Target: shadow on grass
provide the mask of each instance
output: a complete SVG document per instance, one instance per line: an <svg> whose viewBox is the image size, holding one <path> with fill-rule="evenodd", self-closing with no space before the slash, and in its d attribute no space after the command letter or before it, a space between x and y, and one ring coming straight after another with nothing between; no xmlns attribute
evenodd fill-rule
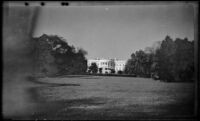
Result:
<svg viewBox="0 0 200 121"><path fill-rule="evenodd" d="M57 78L74 78L87 79L102 79L99 77L97 77L93 75L65 75L63 76L57 76Z"/></svg>
<svg viewBox="0 0 200 121"><path fill-rule="evenodd" d="M60 100L50 101L44 98L40 93L40 88L43 88L41 87L35 87L27 90L30 95L30 101L34 103L36 103L36 107L32 114L29 115L31 116L25 116L27 117L31 117L31 119L41 119L39 120L48 119L53 119L57 120L64 119L96 119L95 117L99 115L99 112L94 115L92 114L95 112L89 112L83 108L82 109L78 108L73 108L71 107L91 106L95 105L96 106L100 106L106 103L107 100L104 98L94 97L90 98L74 99L64 100ZM23 119L23 117L22 117L18 119Z"/></svg>
<svg viewBox="0 0 200 121"><path fill-rule="evenodd" d="M87 109L87 106L95 106L100 107L106 104L109 99L108 98L104 98L96 97L76 99L60 100L49 100L47 99L40 93L41 89L47 88L49 86L71 86L69 85L71 84L57 84L47 83L41 82L35 79L30 78L29 81L31 81L35 83L44 84L48 86L34 87L27 89L28 94L29 93L31 102L36 103L36 109L32 111L34 112L28 116L32 118L30 119L37 119L44 120L42 119L63 120L122 120L120 119L125 120L148 119L181 119L179 118L186 119L193 119L192 115L193 113L193 100L186 100L179 102L175 104L157 105L158 106L149 105L151 106L143 105L132 105L120 107L116 106L107 108L106 107L98 108L93 108ZM83 107L84 108L77 108L79 107ZM71 85L72 87L74 84ZM66 96L67 98L67 93ZM76 108L71 108L74 107ZM187 116L190 115L192 116Z"/></svg>
<svg viewBox="0 0 200 121"><path fill-rule="evenodd" d="M80 84L62 84L54 83L44 82L38 81L38 79L34 77L29 76L28 78L27 76L27 80L34 83L40 84L44 84L46 86L56 87L59 86L80 86Z"/></svg>
<svg viewBox="0 0 200 121"><path fill-rule="evenodd" d="M183 101L172 104L166 104L154 106L155 105L141 105L143 104L135 105L121 106L116 105L112 107L106 107L105 104L108 104L109 98L94 97L88 98L75 99L59 100L55 100L51 101L47 99L40 93L41 89L46 88L44 87L33 87L35 88L30 88L27 90L30 95L30 101L31 101L37 104L36 108L33 112L30 117L33 119L37 119L44 120L42 119L61 120L122 120L120 119L125 120L148 119L193 119L192 115L193 113L193 100L191 100ZM88 107L92 107L92 106L97 107L101 107L99 108L86 108Z"/></svg>

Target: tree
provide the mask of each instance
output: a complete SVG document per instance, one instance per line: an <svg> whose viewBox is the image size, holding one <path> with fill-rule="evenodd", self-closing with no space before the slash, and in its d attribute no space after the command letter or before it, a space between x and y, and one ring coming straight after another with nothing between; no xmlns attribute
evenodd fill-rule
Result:
<svg viewBox="0 0 200 121"><path fill-rule="evenodd" d="M146 53L145 55L144 51L140 50L135 52L136 58L135 69L136 67L136 75L143 76L145 75L146 71L145 65L147 60Z"/></svg>
<svg viewBox="0 0 200 121"><path fill-rule="evenodd" d="M116 73L120 74L123 74L123 71L120 70Z"/></svg>
<svg viewBox="0 0 200 121"><path fill-rule="evenodd" d="M177 38L174 42L168 35L162 42L160 49L157 51L156 55L158 59L158 69L157 71L159 76L161 80L168 81L189 81L193 78L194 74L194 46L193 42L188 41L188 39L187 38L183 39Z"/></svg>
<svg viewBox="0 0 200 121"><path fill-rule="evenodd" d="M136 74L135 68L136 70L135 65L136 61L133 59L129 59L126 64L125 67L125 73L128 74Z"/></svg>
<svg viewBox="0 0 200 121"><path fill-rule="evenodd" d="M51 45L49 45L47 41L44 40L47 36L48 35L44 35L42 36L38 39L34 39L35 45L34 53L32 54L35 54L35 69L36 73L47 75L52 75L50 74L56 73L57 69L57 68L54 63L55 59L51 53Z"/></svg>
<svg viewBox="0 0 200 121"><path fill-rule="evenodd" d="M130 74L134 74L145 77L152 77L156 79L158 79L169 82L172 81L192 81L194 77L194 41L190 41L189 42L187 38L182 39L178 38L174 41L170 36L166 36L164 40L163 41L159 41L153 44L153 45L154 46L145 48L145 51L141 50L137 51L136 52L131 54L131 59L128 60L125 67L125 73Z"/></svg>
<svg viewBox="0 0 200 121"><path fill-rule="evenodd" d="M188 41L188 39L187 38L183 39L178 38L175 40L176 48L175 57L175 61L174 70L176 71L176 75L175 79L178 81L182 80L183 81L189 81L193 78L194 74L194 44L192 40L192 42Z"/></svg>
<svg viewBox="0 0 200 121"><path fill-rule="evenodd" d="M154 54L152 53L147 53L146 56L146 61L144 65L145 71L146 78L147 77L151 77L151 73L152 69L153 61Z"/></svg>
<svg viewBox="0 0 200 121"><path fill-rule="evenodd" d="M96 64L97 63L92 63L90 67L89 66L89 70L93 73L97 73L98 72L98 68Z"/></svg>
<svg viewBox="0 0 200 121"><path fill-rule="evenodd" d="M165 81L174 81L175 70L174 72L173 68L174 70L174 56L176 48L176 47L173 41L170 36L166 36L166 38L162 41L160 49L157 51L158 63L159 68L158 69L158 74L160 78L161 79Z"/></svg>
<svg viewBox="0 0 200 121"><path fill-rule="evenodd" d="M38 38L35 38L37 45L38 48L35 49L39 51L38 54L41 59L38 58L39 62L41 62L43 63L39 65L45 66L48 72L52 70L55 70L54 74L81 74L86 72L87 68L87 61L85 57L85 56L87 53L86 51L81 48L76 52L75 47L73 46L68 45L67 41L63 38L56 35L47 35L45 34ZM51 69L50 68L51 66L55 68ZM46 61L50 61L49 63Z"/></svg>
<svg viewBox="0 0 200 121"><path fill-rule="evenodd" d="M113 69L111 69L111 73L114 74L115 72L115 70Z"/></svg>

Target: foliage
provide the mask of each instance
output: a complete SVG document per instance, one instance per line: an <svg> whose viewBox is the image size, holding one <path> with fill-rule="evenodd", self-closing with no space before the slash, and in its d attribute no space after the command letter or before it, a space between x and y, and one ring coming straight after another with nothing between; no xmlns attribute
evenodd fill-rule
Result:
<svg viewBox="0 0 200 121"><path fill-rule="evenodd" d="M98 71L98 65L97 67L96 63L92 63L90 67L89 68L89 72L96 74Z"/></svg>
<svg viewBox="0 0 200 121"><path fill-rule="evenodd" d="M111 74L114 74L115 72L115 70L113 69L111 69Z"/></svg>
<svg viewBox="0 0 200 121"><path fill-rule="evenodd" d="M174 73L175 75L174 71L174 67L173 69L175 63L174 62L175 60L174 59L176 48L176 47L172 39L168 36L166 36L166 37L162 42L160 49L157 51L156 55L158 59L158 65L159 67L157 71L158 71L158 74L160 78L161 79L165 81L173 81Z"/></svg>
<svg viewBox="0 0 200 121"><path fill-rule="evenodd" d="M138 51L136 51L134 55L134 52L131 56L131 59L128 60L126 65L125 68L125 73L128 74L135 74L139 76L150 76L151 66L153 62L153 55L151 54L146 54L144 51L140 50Z"/></svg>
<svg viewBox="0 0 200 121"><path fill-rule="evenodd" d="M120 70L116 73L120 74L123 74L123 71Z"/></svg>
<svg viewBox="0 0 200 121"><path fill-rule="evenodd" d="M84 50L82 49L78 49L77 52L74 46L69 46L65 39L56 35L47 35L45 34L38 38L35 38L36 42L36 50L35 48L36 54L36 61L39 65L37 66L40 67L37 71L43 72L44 73L40 68L47 70L45 72L46 73L50 71L54 70L51 74L78 74L85 73L87 68L87 61L85 57L85 55L88 53Z"/></svg>
<svg viewBox="0 0 200 121"><path fill-rule="evenodd" d="M137 51L131 55L131 59L128 60L125 67L125 73L128 74L136 74L137 76L148 77L152 77L156 79L160 79L164 81L189 81L193 80L194 76L194 41L189 41L187 38L183 39L178 38L174 41L170 36L166 36L164 40L160 42L160 41L152 47L148 47L144 50L146 51L141 50ZM160 46L155 46L155 45L159 45Z"/></svg>

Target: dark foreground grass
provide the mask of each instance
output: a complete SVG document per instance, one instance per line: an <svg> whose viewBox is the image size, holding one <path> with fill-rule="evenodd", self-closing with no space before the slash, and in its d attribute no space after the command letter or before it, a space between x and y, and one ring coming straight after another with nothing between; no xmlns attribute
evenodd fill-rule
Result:
<svg viewBox="0 0 200 121"><path fill-rule="evenodd" d="M121 106L105 107L104 105L110 100L105 98L92 97L92 98L77 99L73 99L56 101L48 101L44 99L41 98L35 99L35 103L37 100L37 111L33 113L33 114L28 117L31 119L37 119L44 120L42 119L67 120L118 120L122 119L126 120L141 119L181 119L179 118L186 119L192 119L193 109L193 104L192 100L184 101L180 102L176 104L163 104L155 106L153 105L145 105L138 104ZM37 89L33 89L31 93L35 94ZM23 119L23 117L19 117L19 119Z"/></svg>
<svg viewBox="0 0 200 121"><path fill-rule="evenodd" d="M26 89L25 91L28 95L26 102L34 104L34 108L31 109L30 113L20 115L16 115L8 118L17 119L38 119L42 120L46 119L77 120L102 120L106 119L115 120L153 119L192 119L194 112L194 87L193 83L167 83L155 81L149 79L128 77L117 77L81 76L76 77L54 78L44 78L31 82L33 83L31 87ZM37 86L33 85L37 84Z"/></svg>

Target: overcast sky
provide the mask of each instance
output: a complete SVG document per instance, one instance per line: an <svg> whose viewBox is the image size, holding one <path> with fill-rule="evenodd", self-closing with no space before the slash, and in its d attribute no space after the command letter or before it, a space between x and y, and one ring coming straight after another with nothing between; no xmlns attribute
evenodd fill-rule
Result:
<svg viewBox="0 0 200 121"><path fill-rule="evenodd" d="M194 39L194 36L193 9L192 6L186 5L131 5L127 6L123 5L118 6L86 6L52 7L47 6L42 8L39 17L34 36L36 37L40 36L44 33L47 34L55 34L64 37L70 45L74 45L76 47L80 47L88 52L87 58L111 58L126 59L130 58L131 53L135 52L136 50L143 49L148 46L151 46L154 42L163 40L167 34L174 39L178 37L183 38L187 37L190 41Z"/></svg>

